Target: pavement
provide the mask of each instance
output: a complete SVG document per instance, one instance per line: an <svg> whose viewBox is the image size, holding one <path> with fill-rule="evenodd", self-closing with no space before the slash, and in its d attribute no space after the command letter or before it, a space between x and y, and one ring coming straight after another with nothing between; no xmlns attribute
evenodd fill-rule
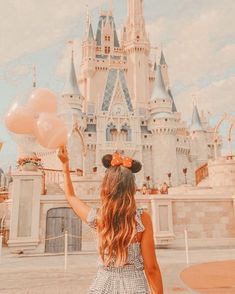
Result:
<svg viewBox="0 0 235 294"><path fill-rule="evenodd" d="M219 293L228 294L235 294L235 260L229 260L227 261L212 262L200 264L192 266L187 269L183 270L180 276L184 282L199 293L206 294L221 294Z"/></svg>
<svg viewBox="0 0 235 294"><path fill-rule="evenodd" d="M93 252L84 252L77 254L72 254L68 256L68 267L66 273L64 270L64 255L48 256L33 256L11 255L7 248L3 248L3 252L0 264L0 294L63 294L67 293L72 294L86 294L89 287L96 273L96 267L97 255ZM214 292L202 292L198 291L200 287L196 288L185 277L195 275L195 270L188 275L184 274L193 267L199 264L231 260L235 259L235 249L222 249L214 250L210 249L196 250L191 250L189 254L190 261L190 265L186 264L185 252L183 250L161 249L157 249L156 253L163 277L164 289L164 294L188 294L197 293L230 294L235 292L217 292L221 290L214 288ZM217 274L217 281L221 277ZM200 284L200 279L195 282ZM197 290L193 290L190 287Z"/></svg>

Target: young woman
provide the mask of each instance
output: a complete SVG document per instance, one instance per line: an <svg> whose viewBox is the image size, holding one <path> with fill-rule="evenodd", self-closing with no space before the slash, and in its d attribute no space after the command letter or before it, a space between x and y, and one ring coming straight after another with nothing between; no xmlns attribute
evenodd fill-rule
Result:
<svg viewBox="0 0 235 294"><path fill-rule="evenodd" d="M77 215L96 232L99 256L98 263L98 271L88 291L88 294L135 294L139 293L144 294L150 293L155 294L163 294L162 277L155 253L152 222L150 215L142 209L137 208L134 196L136 191L135 177L134 173L140 171L142 166L139 162L130 158L123 158L119 153L109 154L103 157L102 162L106 169L101 188L101 204L100 208L91 207L84 202L75 195L69 172L69 161L67 151L65 147L61 147L58 156L62 162L65 182L65 192L67 200Z"/></svg>

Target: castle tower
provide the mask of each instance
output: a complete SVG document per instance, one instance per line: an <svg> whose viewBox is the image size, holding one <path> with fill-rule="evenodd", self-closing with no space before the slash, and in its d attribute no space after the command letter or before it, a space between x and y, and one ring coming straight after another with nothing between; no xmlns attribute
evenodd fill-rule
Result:
<svg viewBox="0 0 235 294"><path fill-rule="evenodd" d="M134 109L145 108L150 95L149 86L149 61L150 45L148 37L146 33L145 26L144 14L143 9L143 0L128 0L128 17L126 25L123 31L123 41L124 51L127 57L128 70L127 75L128 83L131 94L133 101Z"/></svg>
<svg viewBox="0 0 235 294"><path fill-rule="evenodd" d="M156 72L157 75L153 92L150 103L149 102L151 115L148 121L148 128L152 134L152 156L153 178L153 182L158 185L162 184L164 182L168 182L168 174L171 173L171 185L176 186L178 183L177 160L176 151L176 140L177 122L172 111L172 100L168 92L165 88L161 70L161 65L158 65Z"/></svg>
<svg viewBox="0 0 235 294"><path fill-rule="evenodd" d="M172 100L172 112L177 112L177 109L175 103L170 87L170 81L168 71L168 65L167 65L163 51L162 49L161 53L160 62L161 71L165 88L168 92L168 93Z"/></svg>
<svg viewBox="0 0 235 294"><path fill-rule="evenodd" d="M83 170L83 155L82 157L83 152L82 147L83 145L81 139L81 133L84 132L85 125L82 113L84 99L79 89L75 70L74 61L74 56L73 49L71 55L70 66L67 78L64 89L62 94L62 98L67 103L65 104L69 106L70 110L63 112L62 108L62 115L67 121L70 128L72 128L71 134L69 138L68 146L69 154L71 154L70 159L70 168L73 170Z"/></svg>
<svg viewBox="0 0 235 294"><path fill-rule="evenodd" d="M115 24L113 14L112 16L112 11L102 11L99 20L98 27L96 35L96 38L97 46L101 48L99 48L99 55L103 55L107 57L107 55L114 55L116 50L117 52L119 47L120 49L120 44L118 38Z"/></svg>
<svg viewBox="0 0 235 294"><path fill-rule="evenodd" d="M92 98L91 97L92 89L91 80L93 76L95 73L95 66L96 46L96 42L94 38L94 35L90 16L88 15L87 14L86 29L85 36L83 41L82 44L82 58L83 72L84 84L83 82L84 89L83 93L86 98L86 103L90 102ZM87 109L87 105L85 105L85 109Z"/></svg>
<svg viewBox="0 0 235 294"><path fill-rule="evenodd" d="M195 100L194 99L193 106L193 110L190 128L191 139L192 151L192 155L195 156L199 165L202 163L207 162L208 158L208 151L206 133L204 129L203 128L199 114L197 105Z"/></svg>

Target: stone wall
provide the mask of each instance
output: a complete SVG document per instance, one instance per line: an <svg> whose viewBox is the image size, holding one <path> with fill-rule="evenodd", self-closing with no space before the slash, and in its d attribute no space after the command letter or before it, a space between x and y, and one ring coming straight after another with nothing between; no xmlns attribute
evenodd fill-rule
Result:
<svg viewBox="0 0 235 294"><path fill-rule="evenodd" d="M216 246L235 245L235 219L233 199L231 198L216 198L218 197L200 199L200 197L196 197L193 199L173 199L173 230L176 238L174 243L171 245L179 246L183 246L185 227L188 232L188 237L191 241L191 245L195 247Z"/></svg>
<svg viewBox="0 0 235 294"><path fill-rule="evenodd" d="M186 196L176 195L170 195L164 196L156 195L152 201L152 206L157 212L153 218L154 226L158 228L155 231L155 238L156 244L162 245L161 238L168 236L171 237L172 231L175 237L169 242L164 244L173 248L184 247L185 241L185 229L188 233L189 243L191 247L212 247L235 246L235 197L232 195L227 196L223 195L213 194L211 190L210 193L200 194L190 194ZM169 209L164 213L172 215L172 222L168 224L169 228L168 231L163 232L159 231L160 220L170 216L163 215L159 215L160 209L159 211L158 206L170 204Z"/></svg>
<svg viewBox="0 0 235 294"><path fill-rule="evenodd" d="M212 247L214 248L235 246L235 193L230 191L229 195L214 193L211 188L210 192L206 190L197 195L198 190L187 195L172 194L164 195L136 195L137 207L141 207L150 213L153 223L155 245L171 248L184 248L184 232L186 228L188 232L189 244L189 248L204 247ZM45 250L46 224L47 213L51 208L65 207L69 207L68 202L63 195L41 195L40 206L39 243L37 247L30 252L44 254ZM92 251L96 250L95 235L86 223L82 223L82 251ZM84 201L93 207L99 206L100 201L95 194L85 198Z"/></svg>

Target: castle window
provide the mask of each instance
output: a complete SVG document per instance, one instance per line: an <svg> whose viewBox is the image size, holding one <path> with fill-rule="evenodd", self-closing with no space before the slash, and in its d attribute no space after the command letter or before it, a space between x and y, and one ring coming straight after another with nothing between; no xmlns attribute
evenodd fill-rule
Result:
<svg viewBox="0 0 235 294"><path fill-rule="evenodd" d="M144 138L147 138L147 135L144 135Z"/></svg>
<svg viewBox="0 0 235 294"><path fill-rule="evenodd" d="M168 121L168 119L165 119L165 121Z"/></svg>
<svg viewBox="0 0 235 294"><path fill-rule="evenodd" d="M87 135L90 137L93 135L89 134Z"/></svg>
<svg viewBox="0 0 235 294"><path fill-rule="evenodd" d="M111 39L109 35L105 35L105 41L110 41Z"/></svg>
<svg viewBox="0 0 235 294"><path fill-rule="evenodd" d="M179 142L179 138L177 138L177 142Z"/></svg>
<svg viewBox="0 0 235 294"><path fill-rule="evenodd" d="M162 101L165 102L165 100Z"/></svg>
<svg viewBox="0 0 235 294"><path fill-rule="evenodd" d="M142 121L142 126L144 123L144 121Z"/></svg>
<svg viewBox="0 0 235 294"><path fill-rule="evenodd" d="M110 47L105 47L105 54L109 54L110 52Z"/></svg>

